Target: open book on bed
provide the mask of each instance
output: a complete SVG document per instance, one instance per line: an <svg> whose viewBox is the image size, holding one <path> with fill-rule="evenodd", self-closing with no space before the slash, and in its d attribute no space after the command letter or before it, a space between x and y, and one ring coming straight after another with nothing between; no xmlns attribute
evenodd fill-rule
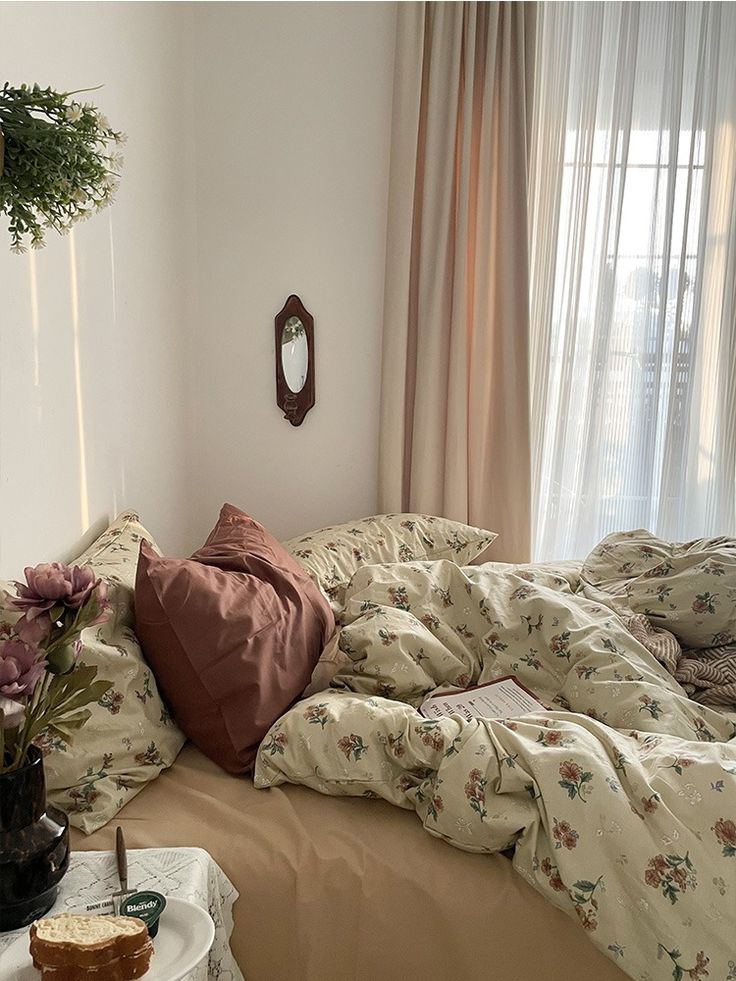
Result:
<svg viewBox="0 0 736 981"><path fill-rule="evenodd" d="M546 711L546 706L512 675L508 675L491 682L455 691L439 692L428 697L419 708L420 713L430 720L453 715L460 715L469 720L475 718L506 719L541 710Z"/></svg>

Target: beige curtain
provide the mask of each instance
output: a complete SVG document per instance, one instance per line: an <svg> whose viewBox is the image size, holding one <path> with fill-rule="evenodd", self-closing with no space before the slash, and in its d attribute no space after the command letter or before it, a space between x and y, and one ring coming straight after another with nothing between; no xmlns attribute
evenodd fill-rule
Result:
<svg viewBox="0 0 736 981"><path fill-rule="evenodd" d="M530 557L529 310L527 223L527 172L536 12L532 3L439 3L399 3L394 95L381 400L379 482L380 509L433 512L500 532L493 558L522 561Z"/></svg>

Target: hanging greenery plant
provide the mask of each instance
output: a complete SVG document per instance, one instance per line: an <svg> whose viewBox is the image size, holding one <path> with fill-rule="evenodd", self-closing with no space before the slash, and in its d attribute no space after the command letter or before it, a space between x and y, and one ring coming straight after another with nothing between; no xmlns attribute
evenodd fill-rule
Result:
<svg viewBox="0 0 736 981"><path fill-rule="evenodd" d="M118 185L122 158L116 147L125 142L125 135L112 129L107 119L93 106L72 98L91 89L60 93L38 85L14 87L6 82L0 91L0 213L8 217L12 251L18 253L43 246L45 231L50 228L65 234L75 222L87 218L111 202Z"/></svg>

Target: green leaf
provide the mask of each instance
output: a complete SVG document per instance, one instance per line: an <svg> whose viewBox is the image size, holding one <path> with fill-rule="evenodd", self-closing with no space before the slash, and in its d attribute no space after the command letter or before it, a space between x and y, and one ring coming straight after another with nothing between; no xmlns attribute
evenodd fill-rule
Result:
<svg viewBox="0 0 736 981"><path fill-rule="evenodd" d="M70 644L65 644L47 652L46 664L47 670L51 673L58 675L67 675L73 671L76 658L75 653Z"/></svg>
<svg viewBox="0 0 736 981"><path fill-rule="evenodd" d="M591 892L596 888L595 884L587 880L579 880L573 884L573 888L579 889L586 892Z"/></svg>
<svg viewBox="0 0 736 981"><path fill-rule="evenodd" d="M52 680L49 690L55 703L61 703L79 691L90 686L97 675L97 667L78 664L73 671L65 675L56 677Z"/></svg>
<svg viewBox="0 0 736 981"><path fill-rule="evenodd" d="M92 712L88 709L83 709L69 715L65 715L55 720L55 724L71 731L77 731L90 717Z"/></svg>
<svg viewBox="0 0 736 981"><path fill-rule="evenodd" d="M73 742L73 733L78 732L91 716L90 710L85 710L70 717L56 720L49 728L53 728L66 742Z"/></svg>
<svg viewBox="0 0 736 981"><path fill-rule="evenodd" d="M68 691L75 691L92 683L97 673L97 667L78 663L73 671L66 675L54 678L49 689L55 693L58 692L63 695Z"/></svg>
<svg viewBox="0 0 736 981"><path fill-rule="evenodd" d="M48 732L57 737L65 741L68 741L68 737L64 733L60 731L58 727L52 723L49 723L46 728Z"/></svg>
<svg viewBox="0 0 736 981"><path fill-rule="evenodd" d="M57 706L65 712L71 711L93 702L98 701L113 684L105 680L99 680L82 690L72 695Z"/></svg>

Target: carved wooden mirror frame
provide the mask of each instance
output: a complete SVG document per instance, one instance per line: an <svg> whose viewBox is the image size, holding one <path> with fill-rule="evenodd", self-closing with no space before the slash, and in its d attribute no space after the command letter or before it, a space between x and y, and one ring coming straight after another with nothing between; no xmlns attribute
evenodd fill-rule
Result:
<svg viewBox="0 0 736 981"><path fill-rule="evenodd" d="M282 309L275 317L275 349L277 404L284 413L284 417L294 426L300 426L308 412L315 402L314 320L297 295L292 294L287 299ZM299 392L294 392L289 386L285 376L282 358L282 350L284 331L288 320L293 317L298 318L303 325L306 339L308 361L305 382Z"/></svg>

